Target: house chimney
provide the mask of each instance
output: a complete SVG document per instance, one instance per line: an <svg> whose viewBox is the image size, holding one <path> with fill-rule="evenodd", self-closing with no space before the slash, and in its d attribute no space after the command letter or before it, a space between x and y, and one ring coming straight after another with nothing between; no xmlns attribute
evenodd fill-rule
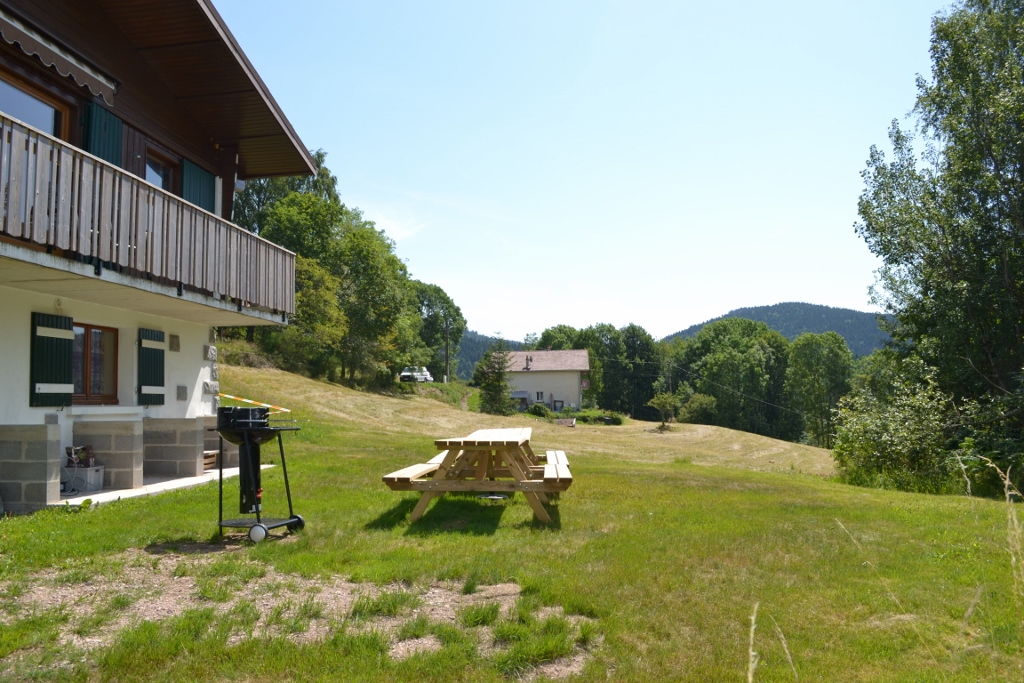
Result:
<svg viewBox="0 0 1024 683"><path fill-rule="evenodd" d="M531 369L529 364L533 361L532 356L527 355L525 358L526 363L525 366L525 370L529 371Z"/></svg>

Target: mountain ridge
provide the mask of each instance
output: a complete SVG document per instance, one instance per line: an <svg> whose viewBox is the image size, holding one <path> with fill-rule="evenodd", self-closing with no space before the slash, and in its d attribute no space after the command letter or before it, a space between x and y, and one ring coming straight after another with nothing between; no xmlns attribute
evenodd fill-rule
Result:
<svg viewBox="0 0 1024 683"><path fill-rule="evenodd" d="M808 332L818 334L828 331L833 331L843 336L855 357L864 356L883 346L889 338L888 334L882 331L879 324L880 314L800 302L784 302L773 305L739 308L723 315L689 327L667 336L662 341L691 337L706 325L728 318L745 318L764 323L791 341L801 334Z"/></svg>

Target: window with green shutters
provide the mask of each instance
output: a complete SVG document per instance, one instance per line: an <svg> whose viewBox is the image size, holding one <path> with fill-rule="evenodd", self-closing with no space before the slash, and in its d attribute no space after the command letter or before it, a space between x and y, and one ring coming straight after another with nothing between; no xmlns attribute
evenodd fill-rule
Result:
<svg viewBox="0 0 1024 683"><path fill-rule="evenodd" d="M139 405L165 405L165 390L164 369L165 359L165 332L140 328L139 332L138 355L138 387Z"/></svg>
<svg viewBox="0 0 1024 683"><path fill-rule="evenodd" d="M72 376L72 355L74 340L73 321L71 317L40 313L32 313L30 364L30 407L58 407L71 405L74 388Z"/></svg>

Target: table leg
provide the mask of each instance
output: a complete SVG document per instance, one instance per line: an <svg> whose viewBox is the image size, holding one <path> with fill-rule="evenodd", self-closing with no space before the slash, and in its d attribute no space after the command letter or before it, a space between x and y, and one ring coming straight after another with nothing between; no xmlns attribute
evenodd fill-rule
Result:
<svg viewBox="0 0 1024 683"><path fill-rule="evenodd" d="M454 449L450 449L447 455L439 466L432 478L434 480L444 480L459 460L465 457L467 451ZM410 522L414 522L418 520L422 517L431 501L443 495L444 491L425 491L421 496L420 500L414 508L410 516Z"/></svg>
<svg viewBox="0 0 1024 683"><path fill-rule="evenodd" d="M552 520L540 501L538 496L544 494L540 494L531 492L524 492L524 496L533 510L536 517L541 521L549 524Z"/></svg>
<svg viewBox="0 0 1024 683"><path fill-rule="evenodd" d="M443 492L428 492L423 493L419 501L413 510L410 516L410 522L414 522L418 520L422 517L431 501L436 497L443 495Z"/></svg>
<svg viewBox="0 0 1024 683"><path fill-rule="evenodd" d="M490 451L480 451L478 455L476 466L475 479L481 481L485 479L490 468L491 455Z"/></svg>
<svg viewBox="0 0 1024 683"><path fill-rule="evenodd" d="M515 479L522 482L529 480L529 469L528 460L522 451L515 449L503 453L507 464ZM523 492L528 503L533 510L536 517L544 522L551 522L551 518L543 507L543 502L546 502L546 496L541 492Z"/></svg>

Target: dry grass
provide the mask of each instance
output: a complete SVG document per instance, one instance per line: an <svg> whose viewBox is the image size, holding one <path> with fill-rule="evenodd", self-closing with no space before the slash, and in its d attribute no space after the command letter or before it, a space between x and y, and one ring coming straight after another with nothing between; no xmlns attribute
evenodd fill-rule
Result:
<svg viewBox="0 0 1024 683"><path fill-rule="evenodd" d="M798 472L824 477L834 475L834 461L827 450L712 426L681 424L674 425L671 431L659 431L656 423L633 421L621 426L602 426L579 424L574 428L561 427L526 415L503 417L455 410L441 402L417 396L389 397L356 391L337 385L313 381L284 372L225 366L221 371L222 383L259 392L271 376L275 393L273 397L263 397L290 408L303 410L309 420L326 419L357 422L373 429L419 435L427 445L435 438L464 435L481 428L528 426L533 428L533 442L541 446L546 444L576 455L589 455L651 463L664 463L682 459L693 464L733 467L769 472Z"/></svg>

